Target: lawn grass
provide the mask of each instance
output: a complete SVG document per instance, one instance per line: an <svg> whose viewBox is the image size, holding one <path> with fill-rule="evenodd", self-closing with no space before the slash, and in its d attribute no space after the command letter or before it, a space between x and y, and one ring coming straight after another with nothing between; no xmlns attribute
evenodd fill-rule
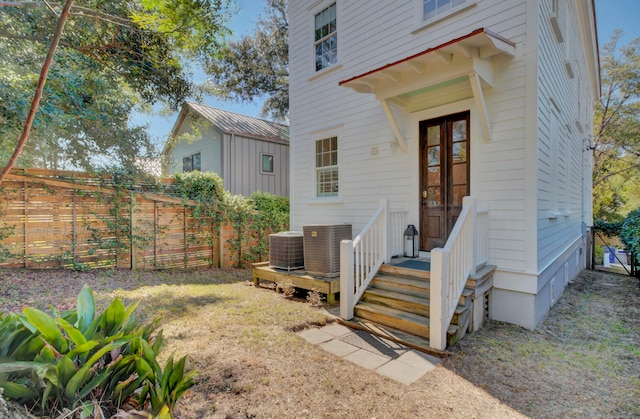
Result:
<svg viewBox="0 0 640 419"><path fill-rule="evenodd" d="M313 307L304 300L304 293L290 301L272 289L252 287L250 272L246 270L211 270L138 272L110 270L88 272L0 270L0 309L14 311L27 304L46 310L49 304L61 309L72 307L78 292L85 282L96 292L98 304L105 304L116 295L128 302L140 300L139 315L146 319L160 318L167 342L161 357L188 355L188 367L199 371L198 383L179 403L176 413L177 418L356 417L398 418L429 417L631 417L640 415L640 322L640 293L635 279L596 272L584 272L569 286L540 327L532 332L513 325L490 321L483 329L466 337L449 351L453 354L434 370L410 386L405 386L336 357L299 337L295 332L308 327L317 327L332 321L325 310Z"/></svg>

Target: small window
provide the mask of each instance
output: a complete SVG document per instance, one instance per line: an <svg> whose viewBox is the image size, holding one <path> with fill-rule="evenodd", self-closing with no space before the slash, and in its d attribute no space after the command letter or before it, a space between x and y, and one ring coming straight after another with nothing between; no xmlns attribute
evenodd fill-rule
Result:
<svg viewBox="0 0 640 419"><path fill-rule="evenodd" d="M315 34L314 38L315 60L316 71L320 71L337 63L337 28L336 5L335 3L319 13L315 15Z"/></svg>
<svg viewBox="0 0 640 419"><path fill-rule="evenodd" d="M183 158L183 172L200 171L201 169L201 157L200 153L195 153L195 154Z"/></svg>
<svg viewBox="0 0 640 419"><path fill-rule="evenodd" d="M338 157L337 136L316 141L316 197L327 197L338 196L339 189L338 164Z"/></svg>
<svg viewBox="0 0 640 419"><path fill-rule="evenodd" d="M466 3L468 0L423 0L423 21L425 22L431 20L448 12Z"/></svg>
<svg viewBox="0 0 640 419"><path fill-rule="evenodd" d="M274 156L272 155L266 154L262 154L261 158L262 160L262 172L271 173L273 173L274 169Z"/></svg>

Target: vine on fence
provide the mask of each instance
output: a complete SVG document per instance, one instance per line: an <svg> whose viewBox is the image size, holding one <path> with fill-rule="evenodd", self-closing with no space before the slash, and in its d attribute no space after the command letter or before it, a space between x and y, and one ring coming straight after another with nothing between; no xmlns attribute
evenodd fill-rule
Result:
<svg viewBox="0 0 640 419"><path fill-rule="evenodd" d="M140 180L122 173L85 179L90 183L112 190L108 192L83 190L80 186L73 191L74 212L77 198L81 200L84 212L77 217L88 236L82 243L82 256L77 256L76 250L79 245L76 239L79 233L74 224L70 247L72 251L61 249L58 255L33 254L24 259L33 265L53 261L59 262L59 266L76 270L85 270L97 267L118 266L119 257L136 257L134 251L145 251L157 244L158 237L171 226L175 232L175 222L184 222L184 261L186 267L190 259L188 253L200 255L200 260L207 260L210 266L214 263L215 244L226 221L233 230L233 236L227 240L234 264L240 268L248 262L265 260L268 256L268 237L271 233L288 229L289 221L289 202L287 198L272 195L268 193L256 192L251 197L231 196L223 187L223 180L214 173L190 172L176 175L174 182L164 183L147 179ZM182 207L185 213L168 212L174 215L174 220L160 227L156 214L150 223L147 217L136 217L138 201L146 202L135 195L134 190L142 193L143 199L145 192L161 193L183 199ZM15 257L4 244L3 240L15 234L15 225L4 225L0 218L0 262ZM61 193L42 183L32 183L49 194ZM73 183L79 184L84 179L71 177ZM7 202L12 201L6 190L2 190ZM163 208L167 205L175 208L176 204L163 203ZM211 253L202 252L203 248L211 248ZM15 198L20 202L19 189ZM70 240L62 233L62 240ZM87 210L87 203L92 204L91 208ZM55 218L58 212L51 212Z"/></svg>

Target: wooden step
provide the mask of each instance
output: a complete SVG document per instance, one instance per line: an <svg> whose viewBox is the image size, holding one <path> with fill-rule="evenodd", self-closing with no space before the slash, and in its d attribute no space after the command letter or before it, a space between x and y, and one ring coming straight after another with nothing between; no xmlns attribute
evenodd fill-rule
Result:
<svg viewBox="0 0 640 419"><path fill-rule="evenodd" d="M484 282L492 278L494 273L496 269L496 265L482 265L477 271L475 275L470 275L466 282L466 286L470 288L474 289L481 286Z"/></svg>
<svg viewBox="0 0 640 419"><path fill-rule="evenodd" d="M405 312L381 305L365 302L359 302L355 308L355 315L361 318L387 326L395 328L415 335L429 339L429 318L427 317ZM455 325L450 325L446 334L451 337L455 336L459 328Z"/></svg>
<svg viewBox="0 0 640 419"><path fill-rule="evenodd" d="M402 276L385 273L379 273L371 282L370 286L380 289L412 295L419 297L427 297L429 294L429 290L430 286L429 281L423 278L419 278L407 276Z"/></svg>
<svg viewBox="0 0 640 419"><path fill-rule="evenodd" d="M464 305L468 304L467 303L467 301L471 302L471 298L473 295L473 290L470 289L465 287L460 298L459 304Z"/></svg>
<svg viewBox="0 0 640 419"><path fill-rule="evenodd" d="M399 275L419 278L424 279L430 279L430 272L428 271L413 269L405 268L392 265L383 264L380 268L379 272L386 273L394 275Z"/></svg>
<svg viewBox="0 0 640 419"><path fill-rule="evenodd" d="M361 301L369 302L402 311L420 315L426 317L430 317L430 305L429 298L421 297L370 287L364 293ZM466 298L465 302L458 304L452 317L451 323L457 326L461 324L459 318L471 309L471 300Z"/></svg>
<svg viewBox="0 0 640 419"><path fill-rule="evenodd" d="M429 317L429 298L421 297L414 295L391 291L374 287L370 287L365 292L361 300L362 301L378 304L398 310Z"/></svg>

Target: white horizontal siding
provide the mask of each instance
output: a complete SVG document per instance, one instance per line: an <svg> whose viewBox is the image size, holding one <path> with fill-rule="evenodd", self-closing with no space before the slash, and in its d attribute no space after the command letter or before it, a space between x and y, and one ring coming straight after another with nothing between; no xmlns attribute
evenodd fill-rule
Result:
<svg viewBox="0 0 640 419"><path fill-rule="evenodd" d="M590 132L580 133L576 128L575 121L588 125L592 115L590 111L581 113L579 89L584 88L585 80L581 80L579 68L588 66L580 37L573 2L560 2L559 18L563 39L562 43L558 42L552 30L549 18L552 0L540 0L539 41L540 45L538 77L539 94L538 101L538 199L537 209L538 239L537 245L538 259L538 270L542 270L553 262L582 233L581 222L589 217L590 205L585 206L584 202L590 201L590 194L583 199L582 184L590 182L582 168L589 165L582 142ZM555 111L558 119L559 135L553 137L551 126L552 101L560 108ZM569 78L564 64L568 60L574 64L574 79ZM553 211L557 213L555 217L549 217ZM591 101L586 107L592 108Z"/></svg>
<svg viewBox="0 0 640 419"><path fill-rule="evenodd" d="M385 1L338 1L338 42L340 67L321 75L313 72L312 26L313 12L326 5L320 4L310 12L305 2L291 2L289 6L290 26L290 71L292 160L292 228L298 229L305 224L324 222L352 222L356 234L376 209L380 198L391 198L393 207L409 209L412 224L418 222L418 152L417 124L410 118L400 118L402 132L409 140L407 153L393 147L394 135L379 103L373 95L361 94L339 86L339 82L467 34L481 26L522 45L526 37L526 1L481 0L473 7L415 33L415 2ZM531 220L527 220L525 167L526 157L525 123L527 70L523 47L519 44L515 58L494 57L494 86L484 90L494 136L490 142L480 142L477 114L472 111L472 120L475 125L471 156L472 190L490 210L490 258L505 269L522 270L528 257L536 258L527 251L525 232ZM322 130L339 125L339 166L341 203L319 204L314 199L314 140L322 138ZM456 86L448 91L435 92L414 107L417 116L420 108L431 108L471 97L468 82L464 89ZM372 155L372 147L377 148L377 154Z"/></svg>

